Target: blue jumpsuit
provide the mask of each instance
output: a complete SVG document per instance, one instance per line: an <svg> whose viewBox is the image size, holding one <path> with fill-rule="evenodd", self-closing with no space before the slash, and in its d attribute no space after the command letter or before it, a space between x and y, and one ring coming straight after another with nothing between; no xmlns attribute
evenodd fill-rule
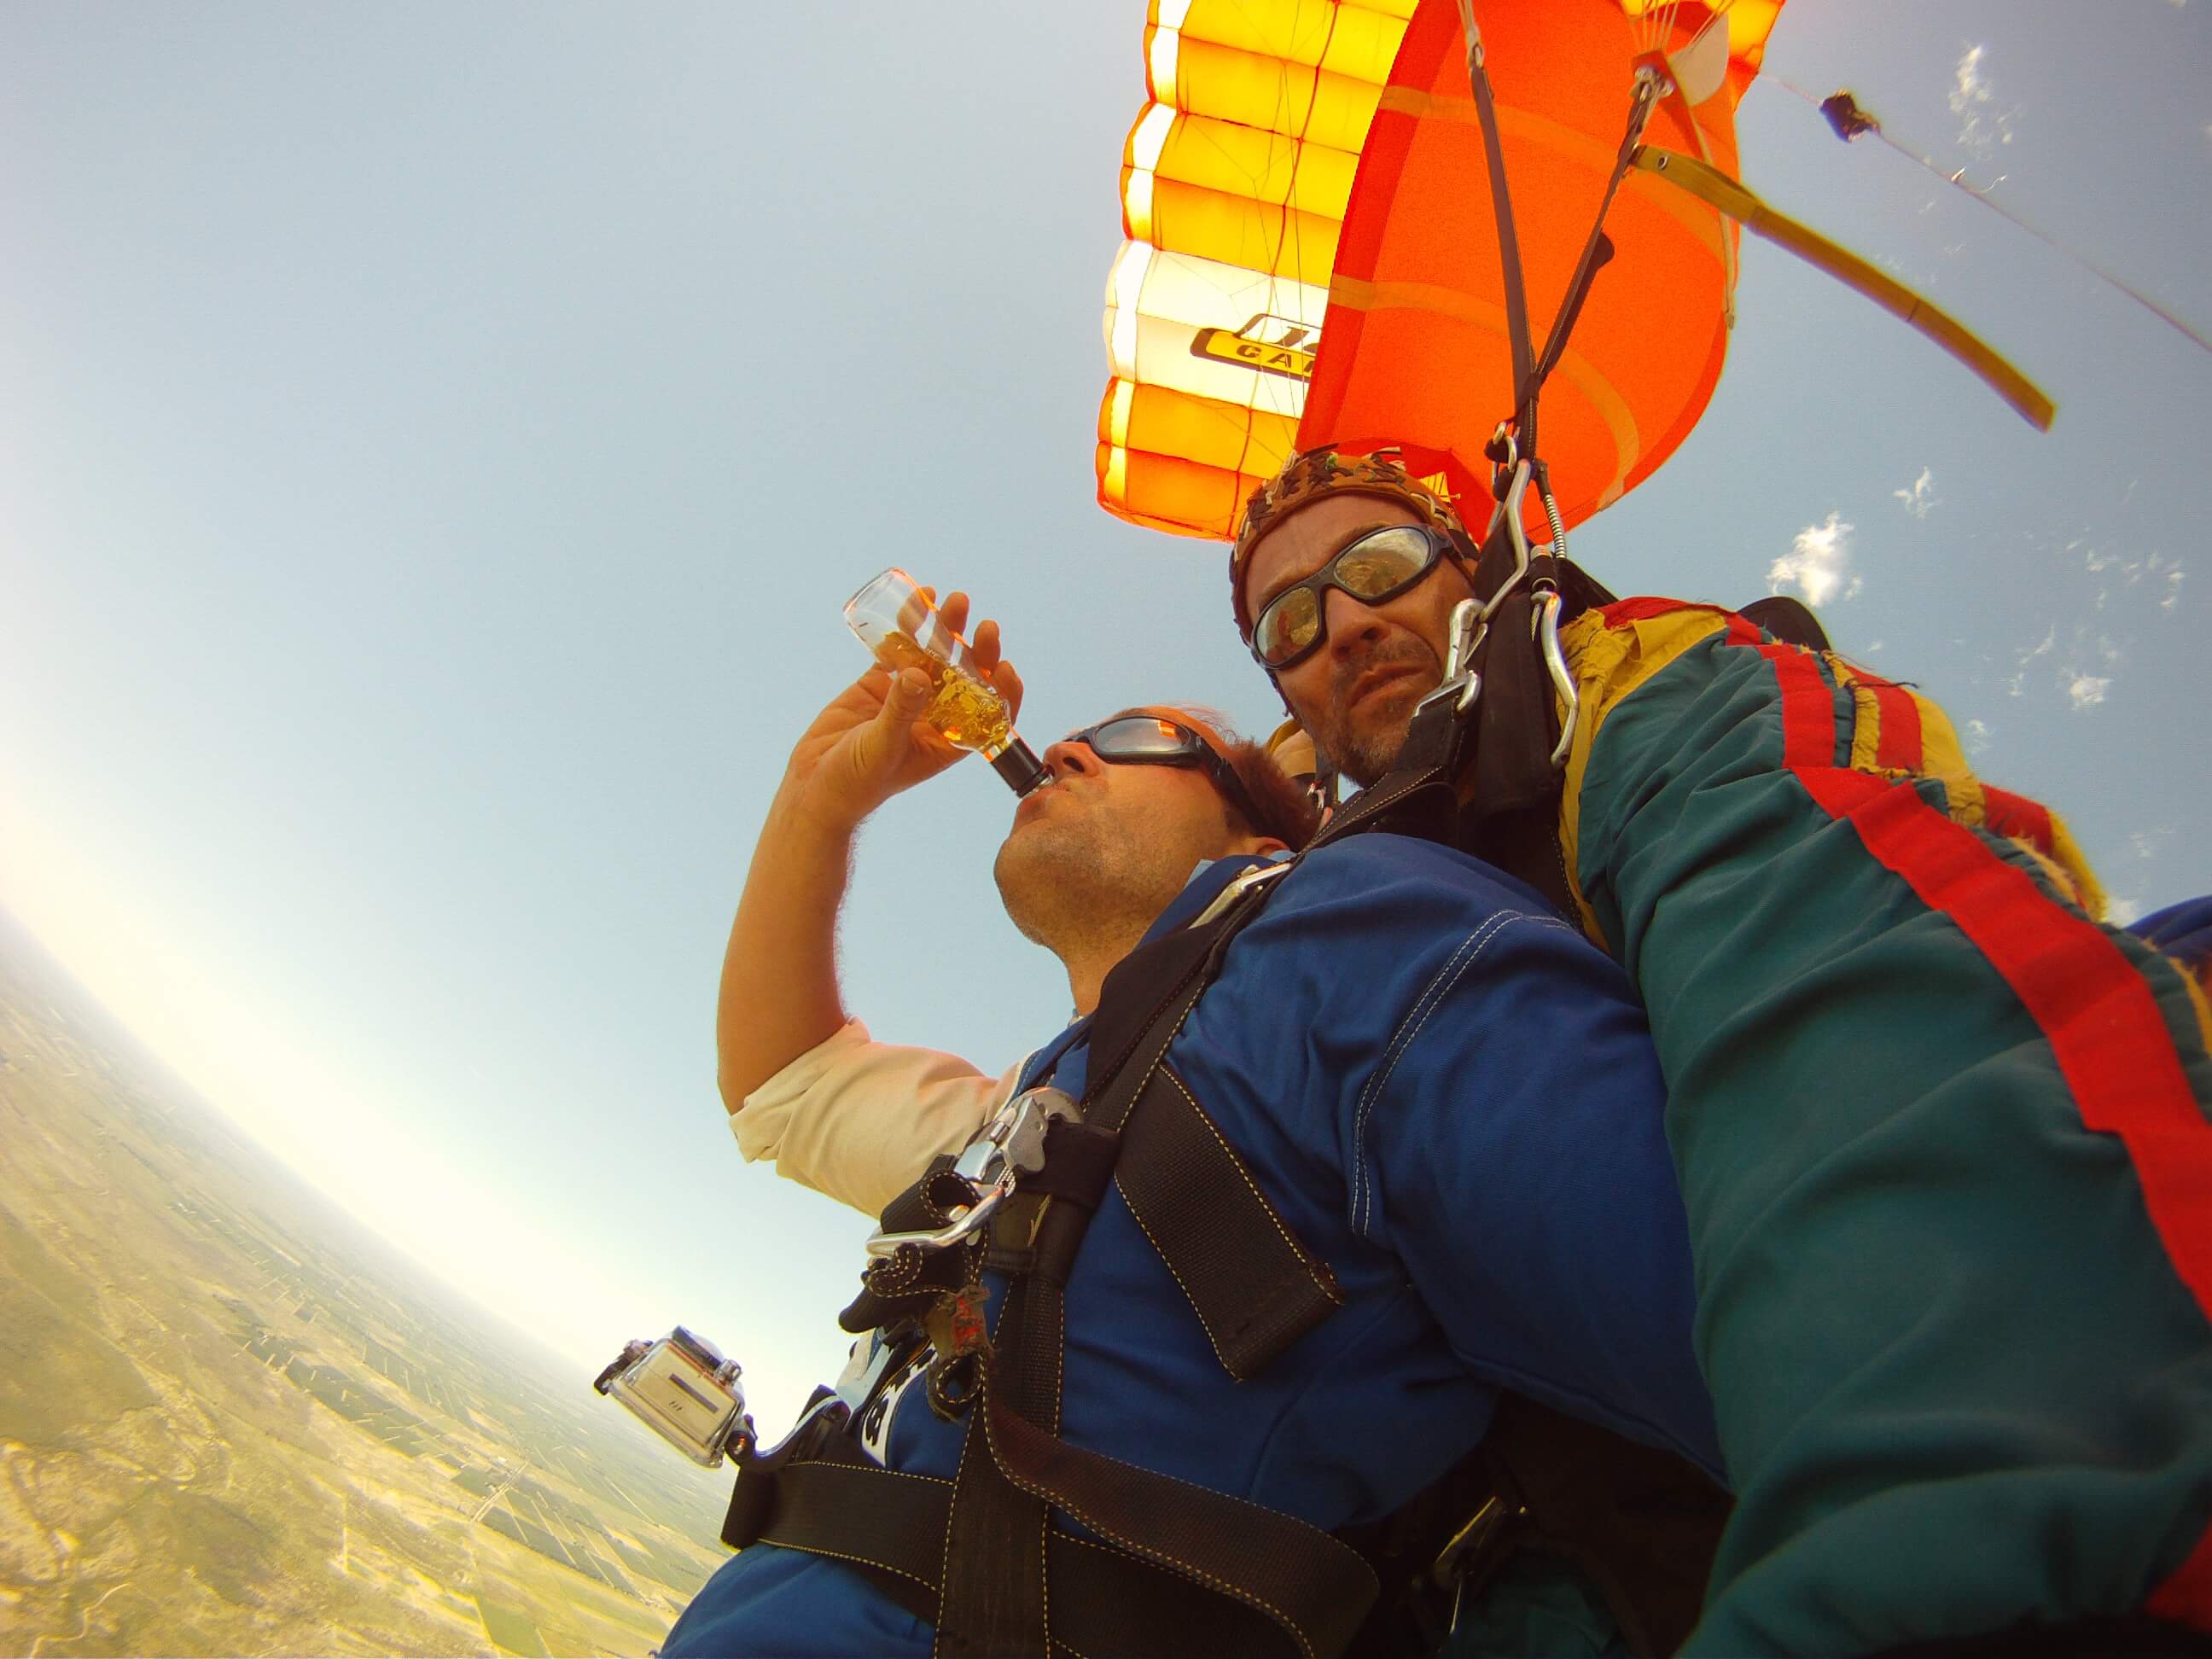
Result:
<svg viewBox="0 0 2212 1659"><path fill-rule="evenodd" d="M1233 1382L1170 1272L1115 1190L1096 1215L1066 1289L1066 1439L1333 1528L1389 1515L1480 1440L1504 1388L1720 1470L1711 1409L1691 1349L1692 1292L1686 1222L1665 1139L1663 1089L1643 1014L1620 969L1519 884L1448 848L1377 833L1321 849L1295 868L1233 946L1167 1055L1295 1232L1336 1272L1346 1304L1253 1381ZM677 1623L665 1655L927 1653L931 1631L836 1561L762 1543L726 1563ZM1614 1633L1587 1593L1538 1575L1486 1606L1498 1652L1601 1652ZM890 1468L951 1477L967 1425L938 1420L917 1387L902 1395L887 1437ZM1081 1024L1036 1054L1027 1073L1079 1095L1087 1057ZM1182 926L1251 861L1229 860L1204 868L1152 931Z"/></svg>

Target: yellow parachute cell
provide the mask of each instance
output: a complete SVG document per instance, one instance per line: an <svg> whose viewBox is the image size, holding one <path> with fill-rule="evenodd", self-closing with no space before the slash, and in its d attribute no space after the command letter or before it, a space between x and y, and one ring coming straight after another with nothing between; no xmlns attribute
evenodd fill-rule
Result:
<svg viewBox="0 0 2212 1659"><path fill-rule="evenodd" d="M1123 244L1108 278L1104 327L1111 376L1100 410L1097 465L1102 504L1134 521L1189 533L1199 526L1218 526L1291 450L1304 404L1340 228L1364 142L1415 0L1292 0L1255 5L1245 0L1153 0L1144 41L1149 98L1123 149Z"/></svg>
<svg viewBox="0 0 2212 1659"><path fill-rule="evenodd" d="M1096 462L1101 504L1130 520L1183 533L1225 537L1245 497L1302 442L1400 442L1463 489L1480 466L1480 440L1510 407L1491 218L1463 70L1454 86L1446 42L1461 39L1455 0L1153 0L1143 40L1149 97L1123 149L1123 244L1108 279L1104 325L1111 377L1100 407ZM1781 0L1476 0L1491 52L1540 330L1579 249L1620 135L1637 62L1664 58L1677 91L1652 129L1655 140L1732 165L1734 100L1753 76ZM1710 206L1635 199L1616 207L1621 270L1606 276L1547 404L1547 453L1571 482L1589 474L1580 511L1601 504L1654 467L1694 422L1717 374L1734 271L1734 230ZM1609 315L1632 289L1643 317ZM1373 131L1386 131L1389 155L1364 156ZM1656 286L1668 312L1663 328L1648 319ZM1324 324L1347 341L1321 356ZM1419 63L1401 62L1410 27Z"/></svg>

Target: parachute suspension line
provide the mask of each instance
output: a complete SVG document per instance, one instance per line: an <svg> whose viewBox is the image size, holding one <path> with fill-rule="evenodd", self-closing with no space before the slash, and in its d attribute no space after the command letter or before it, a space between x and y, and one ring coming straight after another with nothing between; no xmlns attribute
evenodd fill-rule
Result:
<svg viewBox="0 0 2212 1659"><path fill-rule="evenodd" d="M1341 15L1341 5L1328 8L1327 28L1304 103L1304 113L1292 131L1289 65L1278 65L1275 84L1275 118L1269 130L1284 137L1292 146L1291 179L1285 191L1273 246L1266 249L1269 306L1273 308L1280 276L1276 274L1286 245L1291 255L1291 280L1302 289L1311 286L1304 264L1304 240L1293 228L1293 217L1300 195L1298 173L1299 149L1306 141L1319 99L1320 64L1327 61ZM1232 480L1247 474L1256 441L1249 419L1242 424L1241 444ZM1252 393L1246 405L1248 414L1258 405L1261 377L1255 377ZM1232 522L1243 504L1241 500L1231 502L1227 518Z"/></svg>
<svg viewBox="0 0 2212 1659"><path fill-rule="evenodd" d="M2115 289L2205 351L2212 352L2212 339L2118 276L2020 216L1966 179L1964 167L1947 173L1930 157L1892 137L1878 118L1858 104L1850 91L1842 89L1824 100L1778 76L1765 76L1818 109L1846 143L1868 133L1942 182L1969 196Z"/></svg>
<svg viewBox="0 0 2212 1659"><path fill-rule="evenodd" d="M1498 120L1486 71L1480 29L1474 17L1473 0L1457 0L1466 41L1468 73L1483 137L1503 271L1504 292L1511 352L1516 410L1524 409L1533 395L1534 361L1522 264L1503 157Z"/></svg>
<svg viewBox="0 0 2212 1659"><path fill-rule="evenodd" d="M1612 246L1603 233L1605 220L1622 180L1630 171L1650 117L1667 87L1656 68L1640 64L1636 70L1634 91L1626 132L1596 213L1526 397L1531 423L1536 396L1564 354L1567 341L1582 308L1596 271L1612 257Z"/></svg>

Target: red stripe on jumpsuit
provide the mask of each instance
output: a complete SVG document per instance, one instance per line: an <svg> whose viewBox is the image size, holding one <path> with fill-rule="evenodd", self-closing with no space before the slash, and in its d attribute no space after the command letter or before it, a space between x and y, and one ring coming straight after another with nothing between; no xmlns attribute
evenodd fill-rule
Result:
<svg viewBox="0 0 2212 1659"><path fill-rule="evenodd" d="M1923 763L1922 727L1917 702L1908 690L1885 681L1869 682L1879 712L1879 738L1875 764L1885 769L1917 771Z"/></svg>
<svg viewBox="0 0 2212 1659"><path fill-rule="evenodd" d="M1911 785L1832 765L1838 742L1836 705L1811 653L1760 645L1775 670L1783 705L1785 764L1831 817L1850 823L1878 862L1904 879L1923 903L1949 917L2006 981L2049 1042L2086 1127L2119 1138L2142 1188L2152 1224L2176 1272L2212 1321L2212 1127L2198 1106L2150 989L2099 927L2045 896L2026 872L2004 860L1977 834L1925 802ZM2152 1614L2212 1631L2212 1529L2207 1529L2182 1565L2143 1604Z"/></svg>

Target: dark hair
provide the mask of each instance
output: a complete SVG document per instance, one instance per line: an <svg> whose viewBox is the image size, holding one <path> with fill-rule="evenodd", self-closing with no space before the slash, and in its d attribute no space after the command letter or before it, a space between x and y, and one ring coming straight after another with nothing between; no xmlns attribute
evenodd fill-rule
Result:
<svg viewBox="0 0 2212 1659"><path fill-rule="evenodd" d="M1280 840L1293 850L1301 849L1318 828L1321 811L1310 791L1285 773L1261 744L1220 731L1222 753L1265 821L1241 825L1254 834ZM1232 804L1227 807L1232 823L1240 822L1243 816Z"/></svg>

